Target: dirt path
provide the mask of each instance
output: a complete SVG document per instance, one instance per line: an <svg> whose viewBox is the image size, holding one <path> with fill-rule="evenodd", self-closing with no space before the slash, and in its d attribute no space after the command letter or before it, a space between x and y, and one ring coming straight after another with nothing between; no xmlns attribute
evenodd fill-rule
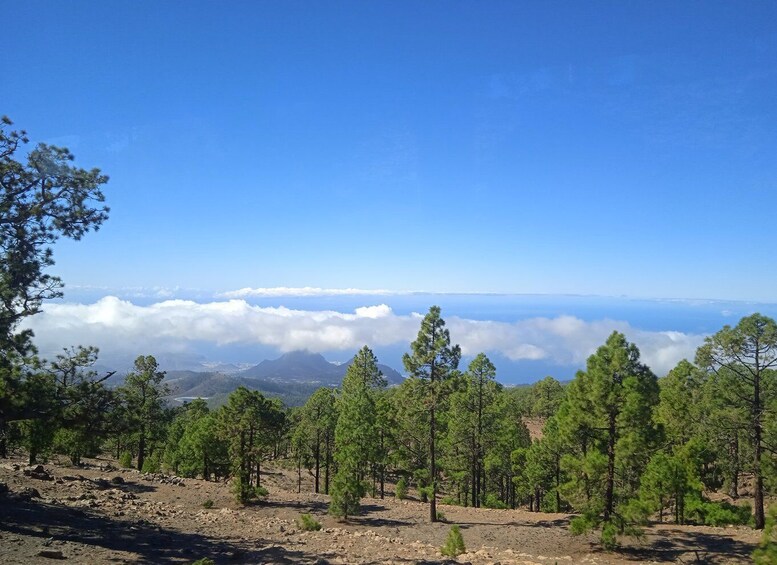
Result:
<svg viewBox="0 0 777 565"><path fill-rule="evenodd" d="M468 551L455 561L474 564L540 564L571 563L611 564L645 562L666 563L747 563L760 534L749 529L659 525L648 528L642 541L627 540L621 551L610 553L599 550L595 535L575 537L568 534L569 515L531 513L521 510L489 510L440 505L448 523L427 523L428 506L418 502L367 498L363 500L364 515L344 524L326 515L328 496L295 492L294 475L279 468L263 477L271 496L261 504L241 508L232 501L227 484L143 474L130 470L118 470L105 461L80 468L47 464L42 473L31 472L18 461L0 463L0 481L8 485L10 493L0 496L0 563L39 563L65 559L71 563L189 563L206 556L218 563L343 563L385 564L450 563L439 552L452 522L460 525ZM311 513L323 524L321 531L305 532L295 523L301 513ZM213 501L213 508L203 508L204 501Z"/></svg>

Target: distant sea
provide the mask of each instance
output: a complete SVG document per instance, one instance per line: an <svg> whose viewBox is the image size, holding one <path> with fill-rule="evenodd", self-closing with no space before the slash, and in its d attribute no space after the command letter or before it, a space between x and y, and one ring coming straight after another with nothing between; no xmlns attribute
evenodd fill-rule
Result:
<svg viewBox="0 0 777 565"><path fill-rule="evenodd" d="M386 304L397 314L426 313L431 305L441 306L443 316L456 316L469 319L513 322L528 318L543 317L552 318L562 315L572 315L586 321L609 319L626 321L638 328L651 331L679 331L689 333L713 333L726 324L735 324L741 317L757 312L777 318L777 303L767 303L698 299L652 299L574 295L448 294L419 293L400 295L260 298L248 298L248 302L264 307L283 305L289 308L307 310L331 310L349 312L360 306Z"/></svg>

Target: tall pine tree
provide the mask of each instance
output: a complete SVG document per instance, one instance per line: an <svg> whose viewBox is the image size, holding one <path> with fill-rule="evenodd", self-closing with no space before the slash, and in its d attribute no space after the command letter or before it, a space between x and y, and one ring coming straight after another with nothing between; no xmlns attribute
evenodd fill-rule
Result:
<svg viewBox="0 0 777 565"><path fill-rule="evenodd" d="M365 346L357 353L343 380L341 394L338 402L339 410L335 432L335 448L334 457L337 467L333 485L330 509L331 514L345 518L358 512L360 499L363 495L363 481L370 464L375 461L380 449L379 435L376 423L376 389L384 387L386 382L378 367L377 359L369 347Z"/></svg>
<svg viewBox="0 0 777 565"><path fill-rule="evenodd" d="M437 482L437 467L436 463L437 447L436 435L437 427L436 411L444 393L444 382L458 367L462 351L458 345L451 346L449 332L445 327L445 322L441 317L441 312L439 306L432 306L424 318L416 339L411 345L412 352L403 355L403 363L411 378L417 379L423 383L423 402L429 413L429 479L431 483L430 521L437 522L436 502Z"/></svg>
<svg viewBox="0 0 777 565"><path fill-rule="evenodd" d="M622 532L628 520L618 508L636 496L641 474L647 464L649 449L658 439L652 417L653 407L658 403L658 386L656 377L640 360L639 351L635 345L628 342L623 334L614 331L604 344L587 361L586 371L578 373L574 386L569 387L565 401L571 409L561 409L558 417L570 419L573 426L568 422L559 422L562 427L580 427L578 436L587 442L583 458L571 466L573 482L571 491L585 491L586 507L585 523L579 519L574 526L578 529L604 523L603 533L613 534L615 526Z"/></svg>

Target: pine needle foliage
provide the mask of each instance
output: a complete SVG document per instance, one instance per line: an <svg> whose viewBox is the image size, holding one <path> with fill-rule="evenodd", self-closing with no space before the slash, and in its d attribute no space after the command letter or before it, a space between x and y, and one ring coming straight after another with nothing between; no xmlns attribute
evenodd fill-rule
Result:
<svg viewBox="0 0 777 565"><path fill-rule="evenodd" d="M445 544L441 549L442 554L449 557L455 557L466 552L464 541L460 529L459 525L454 524L450 530Z"/></svg>

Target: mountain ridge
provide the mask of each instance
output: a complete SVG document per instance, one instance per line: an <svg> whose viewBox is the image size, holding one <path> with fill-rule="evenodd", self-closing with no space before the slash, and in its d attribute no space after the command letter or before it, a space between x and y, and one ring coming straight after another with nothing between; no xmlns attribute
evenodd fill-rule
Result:
<svg viewBox="0 0 777 565"><path fill-rule="evenodd" d="M321 354L301 350L297 350L281 355L278 359L265 360L247 369L234 373L234 376L245 378L253 378L299 382L320 382L324 384L339 386L353 360L353 356L347 362L339 364L327 361ZM378 367L384 375L389 384L400 384L404 379L400 373L391 367L378 363Z"/></svg>

